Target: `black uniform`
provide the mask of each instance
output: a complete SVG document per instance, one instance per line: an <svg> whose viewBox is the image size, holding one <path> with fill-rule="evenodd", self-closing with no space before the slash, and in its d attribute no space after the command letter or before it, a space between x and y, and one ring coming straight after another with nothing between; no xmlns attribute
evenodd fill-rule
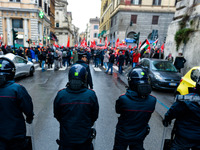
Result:
<svg viewBox="0 0 200 150"><path fill-rule="evenodd" d="M24 144L26 133L26 127L23 114L24 113L26 117L26 121L30 123L31 121L32 123L34 113L33 112L33 107L32 100L30 96L24 87L18 84L14 83L14 81L6 81L8 82L4 85L0 87L0 139L0 149L3 150L8 150L6 149L13 150L22 150Z"/></svg>
<svg viewBox="0 0 200 150"><path fill-rule="evenodd" d="M148 123L153 112L155 108L156 100L156 98L150 95L148 96L144 99L139 97L137 93L136 92L131 90L127 90L126 94L120 96L116 103L116 112L121 115L118 119L118 123L117 123L115 139L114 150L127 150L128 144L130 149L131 150L143 150L143 141L147 135L149 131L149 127Z"/></svg>
<svg viewBox="0 0 200 150"><path fill-rule="evenodd" d="M58 150L72 150L76 149L81 150L92 150L93 148L91 142L92 141L91 137L92 131L91 129L98 117L99 107L97 98L95 92L86 88L83 88L79 90L71 90L70 88L66 88L58 92L58 93L54 101L54 114L55 118L59 121L60 125L60 149Z"/></svg>
<svg viewBox="0 0 200 150"><path fill-rule="evenodd" d="M179 100L178 96L177 99L177 101L173 104L165 115L164 123L165 122L171 122L171 120L176 119L174 126L175 130L175 138L173 142L172 147L170 150L190 150L188 149L192 148L192 150L200 150L200 98L199 94L193 93L191 93L184 96L183 97L183 98L186 97L196 97L199 99L199 103L187 100Z"/></svg>
<svg viewBox="0 0 200 150"><path fill-rule="evenodd" d="M86 69L88 73L87 78L87 85L91 86L90 87L90 89L93 89L93 85L92 78L90 70L89 65L85 64L87 63L82 60L78 60L76 63L77 64L79 64L83 65Z"/></svg>

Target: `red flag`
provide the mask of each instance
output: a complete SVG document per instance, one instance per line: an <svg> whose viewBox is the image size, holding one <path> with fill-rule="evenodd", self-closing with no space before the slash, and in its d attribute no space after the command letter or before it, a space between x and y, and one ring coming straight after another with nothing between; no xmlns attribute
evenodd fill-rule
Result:
<svg viewBox="0 0 200 150"><path fill-rule="evenodd" d="M139 50L141 46L141 40L138 47Z"/></svg>
<svg viewBox="0 0 200 150"><path fill-rule="evenodd" d="M115 44L115 47L119 47L120 42L119 44L119 38L118 38Z"/></svg>
<svg viewBox="0 0 200 150"><path fill-rule="evenodd" d="M108 46L111 46L109 45L111 44L109 40Z"/></svg>
<svg viewBox="0 0 200 150"><path fill-rule="evenodd" d="M105 43L105 47L107 47L107 38L106 36Z"/></svg>
<svg viewBox="0 0 200 150"><path fill-rule="evenodd" d="M67 48L71 47L70 46L70 37L68 36Z"/></svg>
<svg viewBox="0 0 200 150"><path fill-rule="evenodd" d="M6 43L4 47L6 50L7 45Z"/></svg>
<svg viewBox="0 0 200 150"><path fill-rule="evenodd" d="M164 51L164 42L163 44L160 49L161 49L162 54Z"/></svg>
<svg viewBox="0 0 200 150"><path fill-rule="evenodd" d="M96 47L96 43L94 39L93 43L94 47Z"/></svg>
<svg viewBox="0 0 200 150"><path fill-rule="evenodd" d="M101 38L100 40L100 45L101 43Z"/></svg>
<svg viewBox="0 0 200 150"><path fill-rule="evenodd" d="M132 47L133 46L129 45L128 48L131 49Z"/></svg>
<svg viewBox="0 0 200 150"><path fill-rule="evenodd" d="M76 43L74 47L78 47L78 43L77 45Z"/></svg>

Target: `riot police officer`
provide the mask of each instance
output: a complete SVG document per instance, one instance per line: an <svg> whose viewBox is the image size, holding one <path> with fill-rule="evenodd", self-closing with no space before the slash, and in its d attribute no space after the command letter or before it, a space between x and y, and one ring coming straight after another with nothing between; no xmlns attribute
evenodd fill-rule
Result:
<svg viewBox="0 0 200 150"><path fill-rule="evenodd" d="M143 142L145 138L148 134L150 130L148 123L151 117L151 114L154 112L156 103L156 98L150 95L151 91L151 88L148 81L148 77L145 71L141 68L134 68L129 72L128 77L128 81L129 87L124 95L121 95L117 101L116 102L116 113L120 114L116 128L114 147L113 149L116 150L127 150L128 145L130 150L143 150Z"/></svg>
<svg viewBox="0 0 200 150"><path fill-rule="evenodd" d="M196 92L185 95L179 95L176 97L176 101L170 108L165 115L163 122L163 124L166 128L171 122L171 120L176 119L174 125L175 138L174 139L172 143L172 148L169 150L189 150L190 148L193 150L200 150L200 77L196 83Z"/></svg>
<svg viewBox="0 0 200 150"><path fill-rule="evenodd" d="M80 53L82 52L78 53L78 62L77 60L76 64L80 64L84 66L86 69L88 74L87 77L87 87L89 84L90 89L93 89L93 85L92 78L89 66L87 63L86 65L87 61L87 53Z"/></svg>
<svg viewBox="0 0 200 150"><path fill-rule="evenodd" d="M99 108L97 97L94 91L88 89L86 84L87 78L87 72L85 67L79 64L74 64L71 68L68 75L69 81L66 88L58 92L56 97L54 101L54 116L60 124L60 139L58 142L59 146L59 150L93 150L92 140L91 135L92 137L92 127L97 119L98 118Z"/></svg>
<svg viewBox="0 0 200 150"><path fill-rule="evenodd" d="M24 150L26 145L26 139L25 141L26 133L26 128L25 121L30 124L32 123L33 117L33 115L34 117L32 100L26 89L21 85L18 84L14 82L14 78L16 69L14 63L10 60L8 58L2 57L0 59L0 123L0 149L3 150ZM24 118L24 114L26 118L25 120Z"/></svg>

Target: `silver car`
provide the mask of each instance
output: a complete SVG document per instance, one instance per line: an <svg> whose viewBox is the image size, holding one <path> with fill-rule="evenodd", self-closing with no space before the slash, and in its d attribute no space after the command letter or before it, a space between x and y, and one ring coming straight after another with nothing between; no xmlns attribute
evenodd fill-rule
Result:
<svg viewBox="0 0 200 150"><path fill-rule="evenodd" d="M28 61L25 59L17 55L11 54L13 53L9 53L5 55L0 55L0 57L5 57L9 59L14 62L14 63L16 67L15 79L16 78L22 76L29 76L27 75L33 76L33 75L35 71L34 64L32 62Z"/></svg>

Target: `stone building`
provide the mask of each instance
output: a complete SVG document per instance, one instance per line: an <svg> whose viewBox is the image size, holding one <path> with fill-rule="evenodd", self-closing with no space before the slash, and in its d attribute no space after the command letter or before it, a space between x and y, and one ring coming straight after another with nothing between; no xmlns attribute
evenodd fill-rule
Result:
<svg viewBox="0 0 200 150"><path fill-rule="evenodd" d="M113 2L113 0L101 0L101 9L100 20L99 31L98 38L101 39L102 42L104 42L107 36L109 38L111 23L111 13Z"/></svg>
<svg viewBox="0 0 200 150"><path fill-rule="evenodd" d="M78 31L79 29L72 24L72 13L67 11L67 7L68 3L67 0L56 0L55 15L55 33L58 39L58 44L62 46L67 46L68 38L70 38L70 46L74 46L78 41Z"/></svg>
<svg viewBox="0 0 200 150"><path fill-rule="evenodd" d="M200 56L199 50L200 48L199 40L200 34L200 0L179 0L177 3L176 7L176 11L174 16L174 20L171 23L168 29L168 31L165 46L165 50L164 52L166 57L171 52L174 58L178 55L179 52L183 53L184 56L187 61L185 64L185 68L183 70L183 74L184 74L190 69L194 66L200 66L199 58ZM184 43L183 40L180 44L178 48L177 45L175 38L177 31L180 31L181 27L184 30L191 29L195 31L188 34L184 36L187 36L182 38L188 38L188 41ZM185 23L185 27L184 28L180 26L180 22L181 24Z"/></svg>
<svg viewBox="0 0 200 150"><path fill-rule="evenodd" d="M119 38L120 42L125 41L129 44L133 44L133 38L134 34L140 32L140 41L145 41L143 40L148 39L151 41L155 41L158 37L159 41L159 44L162 44L165 40L165 39L167 32L168 26L172 20L175 12L175 0L112 0L111 12L110 29L108 38L113 46L115 45L115 41ZM102 22L102 17L101 20Z"/></svg>
<svg viewBox="0 0 200 150"><path fill-rule="evenodd" d="M51 0L51 4L49 0L1 0L0 3L0 34L2 35L3 39L2 43L9 45L13 45L13 40L12 29L19 32L18 33L18 39L16 42L16 47L22 46L27 47L30 45L26 42L29 39L33 40L31 46L44 45L50 44L50 31L53 31L51 24L51 16L53 13L53 6L49 5L53 4L53 0Z"/></svg>
<svg viewBox="0 0 200 150"><path fill-rule="evenodd" d="M91 18L89 22L89 32L87 40L88 45L90 45L91 41L96 41L94 42L98 43L98 39L99 29L99 18L97 17L95 18Z"/></svg>

